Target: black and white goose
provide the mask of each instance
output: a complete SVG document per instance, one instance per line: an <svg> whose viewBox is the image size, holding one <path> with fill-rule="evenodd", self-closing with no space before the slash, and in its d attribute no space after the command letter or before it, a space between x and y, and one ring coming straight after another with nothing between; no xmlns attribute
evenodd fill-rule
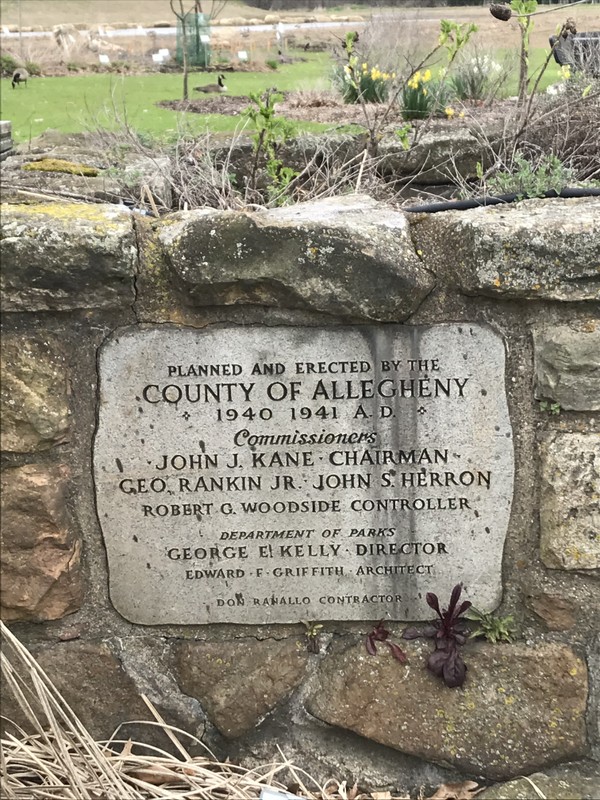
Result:
<svg viewBox="0 0 600 800"><path fill-rule="evenodd" d="M13 89L19 84L23 82L26 86L29 76L29 74L26 69L22 68L18 68L13 72L11 84Z"/></svg>
<svg viewBox="0 0 600 800"><path fill-rule="evenodd" d="M221 74L218 76L218 80L216 84L209 84L195 87L196 91L204 93L223 93L227 91L227 87L225 84L225 76Z"/></svg>

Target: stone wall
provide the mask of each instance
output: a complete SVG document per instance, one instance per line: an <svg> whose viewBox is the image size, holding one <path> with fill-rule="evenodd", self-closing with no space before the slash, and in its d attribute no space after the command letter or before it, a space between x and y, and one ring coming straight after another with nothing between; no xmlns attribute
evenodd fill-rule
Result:
<svg viewBox="0 0 600 800"><path fill-rule="evenodd" d="M2 216L2 413L2 613L96 737L108 738L122 721L147 717L141 694L147 695L169 722L200 736L216 753L251 763L277 758L276 745L319 779L335 775L366 785L405 788L474 776L496 781L574 761L587 774L600 759L597 701L599 696L600 546L600 202L592 199L535 201L472 211L405 215L359 195L257 213L202 211L176 213L155 221L113 205L56 203L4 206ZM98 412L97 350L119 328L167 323L202 328L216 323L259 326L432 325L443 322L487 324L504 338L507 361L506 387L515 445L515 487L503 565L504 596L498 615L513 615L518 635L511 645L472 641L464 649L469 671L464 687L450 690L423 668L428 642L406 642L407 664L399 664L385 648L369 656L363 642L371 624L325 622L317 648L309 648L303 625L134 626L120 615L110 602L106 553L95 507L92 447ZM21 719L8 697L2 714ZM397 642L405 625L387 624ZM156 733L133 732L168 747Z"/></svg>

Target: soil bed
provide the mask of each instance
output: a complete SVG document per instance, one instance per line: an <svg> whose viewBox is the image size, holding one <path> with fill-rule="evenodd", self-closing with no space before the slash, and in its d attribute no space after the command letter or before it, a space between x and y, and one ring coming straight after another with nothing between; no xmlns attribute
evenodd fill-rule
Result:
<svg viewBox="0 0 600 800"><path fill-rule="evenodd" d="M364 125L365 117L360 105L346 104L334 96L324 92L289 92L283 93L284 99L275 106L277 114L292 120L305 121L343 125L355 124ZM453 118L437 117L433 122L436 129L453 128L459 123L476 124L486 127L486 123L497 123L510 118L512 112L515 108L515 100L496 101L492 106L459 104L455 106ZM218 95L213 96L194 98L188 101L176 100L159 101L158 106L180 112L203 114L218 114L238 117L251 102L249 97ZM387 105L368 104L367 111L370 118L375 119L385 113ZM403 121L399 107L390 111L386 120L386 128L391 124L396 125Z"/></svg>
<svg viewBox="0 0 600 800"><path fill-rule="evenodd" d="M292 120L339 124L364 123L364 115L359 105L347 105L333 98L319 98L304 100L296 97L302 93L290 93L285 95L285 99L276 105L277 114ZM238 116L252 103L247 96L214 96L194 98L189 101L179 101L175 100L161 101L157 105L179 112L203 114L219 114L231 116ZM394 118L400 119L399 113L395 113Z"/></svg>

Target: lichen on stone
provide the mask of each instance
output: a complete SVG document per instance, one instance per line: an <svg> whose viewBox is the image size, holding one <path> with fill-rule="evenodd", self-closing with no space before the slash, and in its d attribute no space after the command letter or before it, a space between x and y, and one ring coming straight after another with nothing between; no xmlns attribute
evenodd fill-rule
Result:
<svg viewBox="0 0 600 800"><path fill-rule="evenodd" d="M128 211L117 205L62 202L42 202L44 203L11 205L6 207L10 214L4 214L3 229L13 223L13 218L31 217L35 218L41 216L76 224L80 221L96 223L102 227L98 229L98 233L106 233L109 229L120 230L124 221L131 227L131 217Z"/></svg>

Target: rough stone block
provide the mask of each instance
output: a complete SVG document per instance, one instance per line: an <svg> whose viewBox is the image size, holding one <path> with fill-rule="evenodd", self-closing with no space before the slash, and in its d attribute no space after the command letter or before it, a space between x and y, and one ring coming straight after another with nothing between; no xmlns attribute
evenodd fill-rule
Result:
<svg viewBox="0 0 600 800"><path fill-rule="evenodd" d="M3 311L34 311L121 307L133 303L133 282L136 264L136 246L131 214L119 206L111 205L45 203L36 205L8 205L4 207L2 217L2 265L1 282Z"/></svg>
<svg viewBox="0 0 600 800"><path fill-rule="evenodd" d="M108 739L120 724L129 720L149 719L150 715L132 679L123 669L119 661L105 643L73 641L61 643L41 649L35 648L33 653L38 663L92 736L97 739ZM27 729L31 728L6 685L3 689L3 716ZM40 707L34 704L34 709L41 719L45 719ZM167 740L163 735L160 743L163 748Z"/></svg>
<svg viewBox="0 0 600 800"><path fill-rule="evenodd" d="M527 777L521 777L510 782L486 788L482 793L478 795L479 800L537 800L537 798L552 798L552 800L595 800L598 796L599 777L580 774L579 770L575 767L551 776L543 773L536 773Z"/></svg>
<svg viewBox="0 0 600 800"><path fill-rule="evenodd" d="M466 685L458 689L449 689L425 668L426 657L431 650L430 642L403 643L409 662L402 666L384 649L376 656L367 655L363 644L340 646L325 658L316 677L315 688L308 702L308 712L322 720L406 753L437 763L450 763L460 770L498 780L529 772L557 761L577 758L586 751L585 716L587 693L587 666L566 646L550 644L536 646L475 644L463 648L468 669Z"/></svg>
<svg viewBox="0 0 600 800"><path fill-rule="evenodd" d="M79 609L82 597L82 585L80 569L80 540L70 531L66 514L66 497L68 470L63 466L46 467L34 465L4 470L2 477L2 540L3 556L1 590L2 618L8 621L20 620L41 621L57 619Z"/></svg>
<svg viewBox="0 0 600 800"><path fill-rule="evenodd" d="M422 266L412 244L405 216L363 195L326 200L256 213L224 212L202 210L171 215L158 227L159 239L179 284L185 287L186 302L200 306L248 304L273 305L311 310L358 320L402 321L410 316L433 287L435 278Z"/></svg>
<svg viewBox="0 0 600 800"><path fill-rule="evenodd" d="M569 433L555 432L544 439L540 446L541 469L540 521L541 529L541 557L546 566L558 569L596 569L600 567L600 433Z"/></svg>
<svg viewBox="0 0 600 800"><path fill-rule="evenodd" d="M390 174L396 177L412 177L415 185L433 185L447 183L451 174L459 174L466 179L476 177L477 165L486 157L478 138L466 129L425 132L416 145L406 150L399 141L391 139L382 141L380 147L381 163L379 169L385 174Z"/></svg>
<svg viewBox="0 0 600 800"><path fill-rule="evenodd" d="M555 401L565 410L593 411L600 410L600 321L590 319L583 324L553 327L544 327L534 331L534 350L536 393L537 398Z"/></svg>
<svg viewBox="0 0 600 800"><path fill-rule="evenodd" d="M211 720L225 737L232 738L239 737L257 725L261 719L298 686L303 679L308 658L305 643L292 639L259 641L254 639L219 643L180 642L176 651L176 666L179 684L183 692L199 700Z"/></svg>
<svg viewBox="0 0 600 800"><path fill-rule="evenodd" d="M413 236L423 255L424 266L445 275L466 294L491 296L501 299L546 299L564 301L599 301L600 294L600 198L528 200L520 203L411 217Z"/></svg>
<svg viewBox="0 0 600 800"><path fill-rule="evenodd" d="M69 429L68 381L64 358L54 337L8 333L2 337L1 356L1 371L3 378L0 388L0 400L2 412L1 447L4 451L27 453L45 450L66 440Z"/></svg>
<svg viewBox="0 0 600 800"><path fill-rule="evenodd" d="M527 604L532 611L544 622L548 630L568 630L576 624L577 618L577 608L576 604L567 598L551 594L540 593L527 598Z"/></svg>
<svg viewBox="0 0 600 800"><path fill-rule="evenodd" d="M135 311L137 319L141 322L173 322L177 324L186 324L188 314L194 316L197 312L182 303L179 297L168 265L150 218L139 216L136 220L136 236L139 258L139 270L136 280L136 296Z"/></svg>

